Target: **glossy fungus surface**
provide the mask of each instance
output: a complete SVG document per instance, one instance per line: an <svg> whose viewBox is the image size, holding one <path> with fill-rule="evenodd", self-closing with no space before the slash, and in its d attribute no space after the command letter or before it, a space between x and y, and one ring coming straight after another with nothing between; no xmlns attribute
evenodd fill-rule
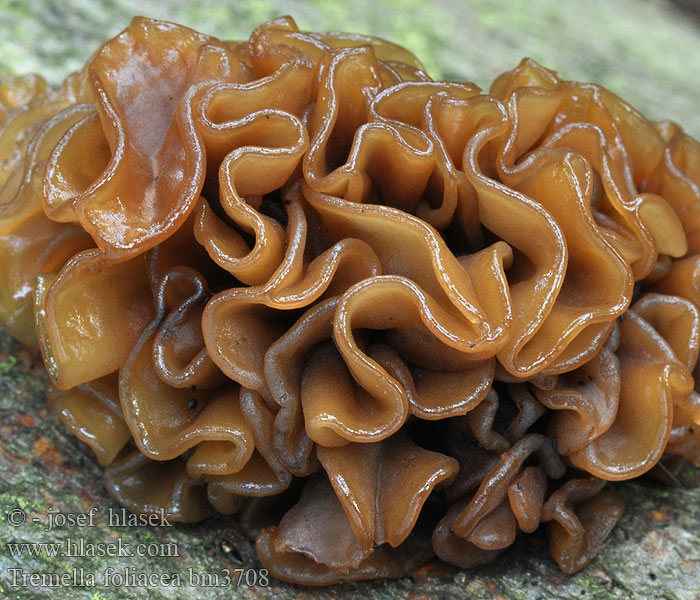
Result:
<svg viewBox="0 0 700 600"><path fill-rule="evenodd" d="M700 332L700 145L672 123L653 123L600 86L569 81L528 59L496 79L487 94L470 83L432 81L409 51L379 39L352 34L303 32L288 17L262 24L246 42L225 42L174 24L138 18L56 90L35 76L3 79L0 96L0 322L16 338L41 349L50 378L52 403L67 426L92 448L105 470L105 487L132 512L165 510L181 521L199 521L216 512L232 515L255 540L261 563L278 578L313 586L366 578L400 577L435 556L466 569L492 561L520 536L543 526L549 533L551 555L566 573L576 572L590 562L623 512L622 503L604 484L700 460L700 398L695 385Z"/></svg>

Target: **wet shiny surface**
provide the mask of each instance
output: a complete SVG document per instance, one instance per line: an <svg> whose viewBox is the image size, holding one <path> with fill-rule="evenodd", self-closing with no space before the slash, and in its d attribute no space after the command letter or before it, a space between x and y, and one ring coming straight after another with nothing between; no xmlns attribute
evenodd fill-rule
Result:
<svg viewBox="0 0 700 600"><path fill-rule="evenodd" d="M277 577L310 585L402 575L435 555L465 568L492 561L522 533L548 522L551 555L567 573L589 563L623 510L604 482L641 476L672 455L700 464L700 404L694 381L699 346L700 146L673 124L649 122L624 102L599 86L566 81L529 59L497 79L488 95L469 83L432 82L407 50L361 35L301 33L289 17L261 25L245 43L223 42L176 25L138 18L57 91L34 78L8 80L18 105L4 107L0 124L0 267L8 274L0 288L0 320L17 339L40 347L55 389L51 392L62 419L106 466L105 485L118 502L139 513L165 508L176 520L195 521L217 512L253 519L263 497L286 516L257 535L260 560Z"/></svg>

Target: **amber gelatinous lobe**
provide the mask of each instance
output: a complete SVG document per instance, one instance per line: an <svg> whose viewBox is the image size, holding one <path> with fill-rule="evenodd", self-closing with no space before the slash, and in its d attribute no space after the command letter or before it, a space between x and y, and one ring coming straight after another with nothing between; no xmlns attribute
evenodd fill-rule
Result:
<svg viewBox="0 0 700 600"><path fill-rule="evenodd" d="M616 355L608 347L603 347L592 359L577 369L558 376L556 382L551 388L545 389L535 388L535 395L541 404L557 412L552 415L549 432L557 441L558 452L566 456L582 448L609 429L616 417L620 398L621 379L619 361Z"/></svg>
<svg viewBox="0 0 700 600"><path fill-rule="evenodd" d="M632 309L626 313L626 318L620 326L620 341L616 354L619 362L620 376L620 394L615 419L608 429L588 445L568 456L574 465L602 478L613 480L630 478L647 471L661 458L673 425L674 404L683 404L693 389L693 381L690 371L678 360L671 346L653 326ZM638 418L640 413L645 415L643 419Z"/></svg>
<svg viewBox="0 0 700 600"><path fill-rule="evenodd" d="M663 199L647 192L644 185L652 169L661 158L665 143L655 128L631 107L600 86L560 80L556 74L526 59L513 71L500 76L492 86L491 93L506 102L514 125L507 140L499 165L502 177L518 180L543 156L560 154L572 150L586 159L600 180L600 189L592 203L595 218L611 242L616 243L619 252L628 255L636 279L651 271L658 252L676 257L685 254L687 244L680 220L673 208L673 199ZM535 105L534 119L523 119L519 112Z"/></svg>
<svg viewBox="0 0 700 600"><path fill-rule="evenodd" d="M85 231L75 225L58 223L48 218L42 209L42 181L48 156L67 130L77 121L94 111L89 104L76 104L67 107L42 123L27 145L22 162L15 167L21 179L13 197L9 193L12 182L7 182L3 190L8 192L0 206L0 226L2 233L0 240L0 264L5 276L5 282L0 293L0 312L6 328L17 338L35 347L38 343L35 330L32 303L37 275L56 274L73 255L92 246L92 241Z"/></svg>
<svg viewBox="0 0 700 600"><path fill-rule="evenodd" d="M454 459L438 453L427 451L415 445L403 434L398 434L378 444L351 444L338 448L318 448L318 457L350 519L356 536L365 550L369 550L374 544L388 543L395 548L407 538L417 519L421 508L434 487L455 477L458 465Z"/></svg>
<svg viewBox="0 0 700 600"><path fill-rule="evenodd" d="M468 569L492 561L520 536L547 524L551 554L566 573L590 563L622 512L622 502L604 487L605 481L678 470L685 459L700 465L700 397L695 382L700 336L700 145L673 123L652 123L601 86L568 81L528 59L495 80L488 95L470 83L432 81L409 51L383 40L354 34L301 32L289 16L260 25L245 42L225 42L170 23L138 18L55 91L35 76L0 78L0 322L14 337L40 348L52 383L49 396L62 421L97 454L109 493L133 512L167 511L178 521L198 521L216 512L232 516L252 536L263 565L279 578L310 585L405 575L434 556Z"/></svg>
<svg viewBox="0 0 700 600"><path fill-rule="evenodd" d="M155 513L161 511L169 515L172 521L185 522L196 522L213 514L214 510L207 500L205 487L198 479L194 479L187 475L184 461L180 458L167 461L158 461L152 460L133 448L128 448L105 469L104 481L106 489L118 502L134 513L141 514Z"/></svg>
<svg viewBox="0 0 700 600"><path fill-rule="evenodd" d="M542 508L542 521L550 522L550 552L564 572L574 573L590 562L624 510L624 504L618 496L602 488L604 484L603 480L592 479L572 479L565 484L550 497Z"/></svg>
<svg viewBox="0 0 700 600"><path fill-rule="evenodd" d="M114 375L77 386L68 391L58 390L54 388L49 389L48 396L59 416L77 437L90 446L95 453L101 465L109 465L132 438L131 434L126 424L120 403L118 381Z"/></svg>
<svg viewBox="0 0 700 600"><path fill-rule="evenodd" d="M209 296L206 284L195 270L182 267L166 272L156 292L156 318L143 331L120 370L119 394L124 412L138 447L146 456L160 460L174 459L198 444L206 446L217 442L217 461L211 461L209 473L224 474L237 471L249 460L253 452L252 435L238 405L238 386L219 375L204 346L201 333L201 306ZM188 466L199 463L196 452L188 461ZM173 306L168 307L168 291Z"/></svg>
<svg viewBox="0 0 700 600"><path fill-rule="evenodd" d="M239 497L266 497L284 492L291 484L291 472L282 462L274 449L274 412L261 396L254 391L241 388L240 397L240 409L251 432L254 445L253 454L240 470L226 475L217 475L209 479L208 491L210 502L221 512L229 512L232 506L238 505ZM202 462L205 466L209 462L204 455ZM221 506L226 506L228 510L222 510Z"/></svg>
<svg viewBox="0 0 700 600"><path fill-rule="evenodd" d="M34 97L47 91L48 86L45 80L41 77L35 74L30 74L17 76L3 73L0 77L0 118L4 118L13 108L27 104Z"/></svg>
<svg viewBox="0 0 700 600"><path fill-rule="evenodd" d="M168 227L173 228L187 215L197 197L203 174L202 151L192 133L182 122L185 116L178 108L187 89L196 83L197 65L206 37L181 27L135 19L130 28L103 46L90 63L88 73L99 120L87 120L63 146L59 146L53 161L55 165L47 180L47 200L51 209L63 212L62 217L78 220L109 258L133 256L163 238ZM92 181L83 176L79 182L89 184L83 189L76 189L74 169L74 152L94 152L99 148L98 156L111 155L108 162Z"/></svg>
<svg viewBox="0 0 700 600"><path fill-rule="evenodd" d="M123 262L110 262L97 248L76 253L56 275L39 275L36 293L35 320L41 348L48 371L57 387L64 389L110 374L122 366L143 328L152 319L153 307L145 259L142 255Z"/></svg>

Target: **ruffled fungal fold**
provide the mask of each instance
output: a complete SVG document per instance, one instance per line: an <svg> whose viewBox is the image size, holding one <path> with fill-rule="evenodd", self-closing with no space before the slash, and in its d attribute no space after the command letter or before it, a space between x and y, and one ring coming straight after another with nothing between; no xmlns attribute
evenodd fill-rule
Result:
<svg viewBox="0 0 700 600"><path fill-rule="evenodd" d="M695 385L700 339L700 145L673 123L653 123L601 86L567 81L529 59L497 78L487 94L471 83L433 81L409 52L384 40L352 34L303 32L287 16L259 26L245 42L225 42L174 24L140 18L99 50L82 70L53 90L39 76L0 77L0 322L14 337L41 350L51 381L49 400L64 423L97 454L109 493L127 509L144 514L163 509L176 521L195 522L217 513L231 515L255 541L261 563L278 578L309 585L405 575L435 556L466 569L493 561L521 536L546 525L553 559L569 574L590 563L624 510L620 499L604 487L607 481L678 469L684 459L700 465L700 394Z"/></svg>

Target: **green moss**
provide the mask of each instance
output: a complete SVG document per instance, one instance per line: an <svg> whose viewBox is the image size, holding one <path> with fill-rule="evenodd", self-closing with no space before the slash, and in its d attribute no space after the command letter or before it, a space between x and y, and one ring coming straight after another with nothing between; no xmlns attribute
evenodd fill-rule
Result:
<svg viewBox="0 0 700 600"><path fill-rule="evenodd" d="M7 361L0 362L0 375L8 375L13 369L17 364L17 359L13 356L9 356Z"/></svg>

